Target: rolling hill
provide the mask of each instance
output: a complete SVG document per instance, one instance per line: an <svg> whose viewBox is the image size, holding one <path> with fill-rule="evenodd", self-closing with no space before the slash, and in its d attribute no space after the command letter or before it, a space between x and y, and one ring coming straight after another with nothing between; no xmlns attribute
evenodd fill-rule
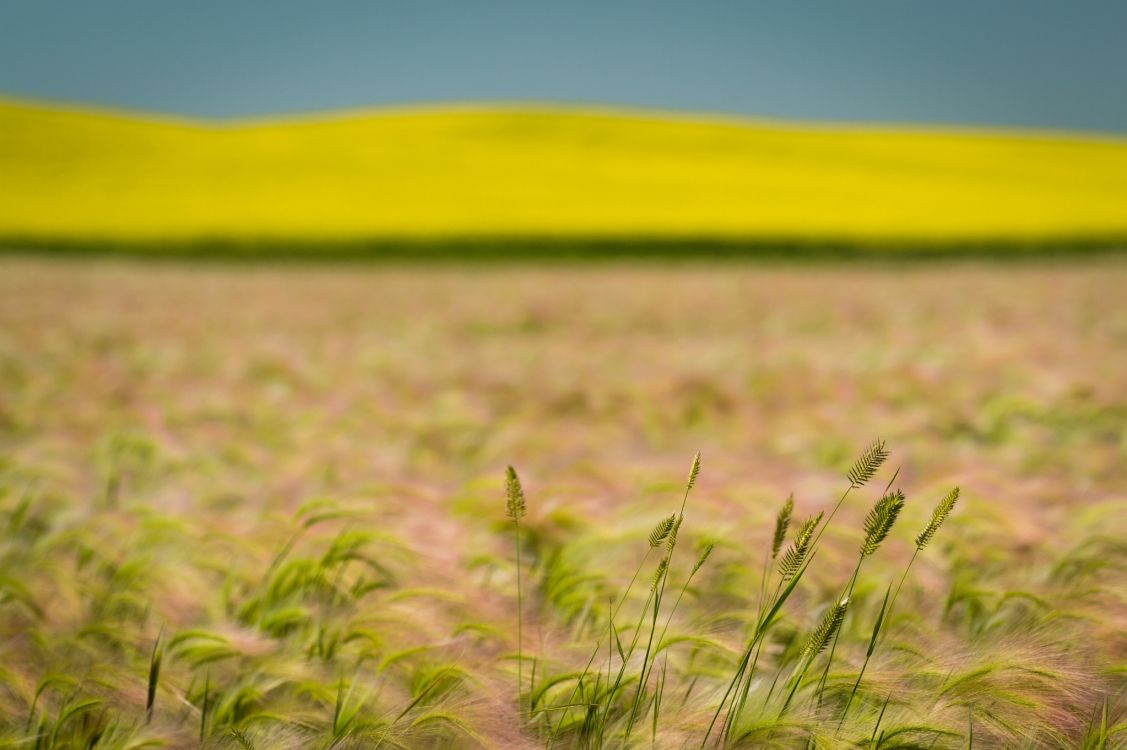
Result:
<svg viewBox="0 0 1127 750"><path fill-rule="evenodd" d="M213 242L256 243L531 238L701 240L760 242L953 245L980 242L1117 241L1127 236L1127 140L1110 137L858 126L819 126L595 110L462 106L371 111L236 122L188 121L0 99L0 244Z"/></svg>

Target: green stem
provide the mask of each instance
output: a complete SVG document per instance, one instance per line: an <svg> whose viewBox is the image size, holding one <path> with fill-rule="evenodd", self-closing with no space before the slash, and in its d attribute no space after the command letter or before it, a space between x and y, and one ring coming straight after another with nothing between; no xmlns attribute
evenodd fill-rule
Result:
<svg viewBox="0 0 1127 750"><path fill-rule="evenodd" d="M886 599L886 606L883 607L868 650L860 671L852 689L839 721L838 730L843 725L868 665L877 645L882 638L892 613L895 602L909 572L920 550L917 546L905 569L890 600Z"/></svg>
<svg viewBox="0 0 1127 750"><path fill-rule="evenodd" d="M744 672L754 644L749 644L744 660L736 676L736 684L741 688L733 698L733 704L722 726L721 738L727 736L743 709L750 686L754 670L754 665L745 677ZM851 484L842 494L829 515L816 532L809 545L809 549L813 551L824 532L850 493L855 487ZM721 703L706 734L706 742L716 719L723 707L731 688L731 685ZM775 597L777 598L782 582L777 587ZM755 658L757 663L758 651Z"/></svg>
<svg viewBox="0 0 1127 750"><path fill-rule="evenodd" d="M890 612L895 603L898 596L908 574L916 558L920 551L921 550L917 547L903 573L890 602L889 607L889 612Z"/></svg>
<svg viewBox="0 0 1127 750"><path fill-rule="evenodd" d="M844 621L834 634L826 663L821 677L818 684L817 692L819 705L821 704L825 686L828 678L828 673L836 651L836 647L841 631L844 627ZM838 597L837 601L848 600L852 595L864 557L864 555L861 555L846 587L843 595Z"/></svg>
<svg viewBox="0 0 1127 750"><path fill-rule="evenodd" d="M523 643L522 633L523 619L523 605L521 575L521 552L519 520L514 518L515 534L515 548L517 568L518 618L518 665L517 698L518 718L522 710L522 703L521 692L523 685L522 671L523 663L523 653L522 649Z"/></svg>
<svg viewBox="0 0 1127 750"><path fill-rule="evenodd" d="M610 651L613 639L612 629L614 620L629 594L654 547L649 547L617 604L613 606L608 622L608 687L610 683ZM594 650L570 697L567 702L573 704L582 685L582 681L601 648L601 643L597 642ZM566 719L569 712L565 711L559 718L551 732L548 744L549 749L563 723Z"/></svg>
<svg viewBox="0 0 1127 750"><path fill-rule="evenodd" d="M752 656L752 652L766 628L761 621L757 626L755 634L745 650L736 674L730 682L711 720L701 744L701 748L705 747L713 729L730 696L738 683L742 683L744 673ZM833 519L851 492L859 486L851 483L841 495L828 516L815 533L809 545L810 554L807 561L807 565L812 556L822 535ZM737 709L738 694L733 699L733 705L726 719L722 735L727 732L728 727L734 720L733 714ZM777 600L772 605L772 611L777 604ZM766 623L767 628L771 623Z"/></svg>
<svg viewBox="0 0 1127 750"><path fill-rule="evenodd" d="M774 623L776 615L806 572L817 551L811 548L803 565L783 588L781 579L778 594L767 611L759 618L753 635L741 658L738 668L714 713L701 744L701 748L705 747L719 716L746 669L756 645ZM724 724L730 723L733 717L730 710Z"/></svg>
<svg viewBox="0 0 1127 750"><path fill-rule="evenodd" d="M834 635L826 664L818 684L817 693L819 707L822 702L830 668L832 664L840 634L844 626L844 621ZM857 564L849 581L844 597L840 596L838 600L851 598L865 554L863 552L859 558ZM895 481L900 471L899 466L882 492L882 496L887 494Z"/></svg>
<svg viewBox="0 0 1127 750"><path fill-rule="evenodd" d="M692 485L686 484L681 505L676 522L671 533L673 537L667 554L665 571L657 584L658 590L654 602L654 606L650 632L639 678L639 684L632 706L626 729L626 739L630 736L637 710L641 702L649 669L649 659L661 601L663 597L671 568L674 552L676 548L678 539L677 535L683 522L684 512Z"/></svg>
<svg viewBox="0 0 1127 750"><path fill-rule="evenodd" d="M634 631L634 635L629 648L622 656L622 662L613 685L606 694L606 704L604 709L600 727L600 737L598 746L602 746L606 727L606 723L614 697L620 688L627 666L639 639L646 614L655 595L655 591L651 590L644 604Z"/></svg>
<svg viewBox="0 0 1127 750"><path fill-rule="evenodd" d="M754 656L742 682L742 688L730 714L722 728L721 739L729 736L732 728L736 723L744 710L763 645L762 638L755 649Z"/></svg>
<svg viewBox="0 0 1127 750"><path fill-rule="evenodd" d="M804 657L800 669L796 668L795 674L791 678L793 682L789 693L779 713L779 719L783 716L795 694L802 680L813 661L813 656Z"/></svg>
<svg viewBox="0 0 1127 750"><path fill-rule="evenodd" d="M660 590L653 601L653 611L647 645L643 660L641 672L639 676L639 682L631 708L631 712L628 719L625 735L625 739L629 738L636 718L637 712L643 700L648 672L648 668L662 595ZM663 584L668 575L668 567L662 577Z"/></svg>

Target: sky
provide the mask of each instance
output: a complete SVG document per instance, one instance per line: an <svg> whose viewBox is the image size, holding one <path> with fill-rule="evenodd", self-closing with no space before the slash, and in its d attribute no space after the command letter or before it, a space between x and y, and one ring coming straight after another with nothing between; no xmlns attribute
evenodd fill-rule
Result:
<svg viewBox="0 0 1127 750"><path fill-rule="evenodd" d="M224 118L360 107L466 101L578 103L801 120L954 124L1127 133L1127 1L1011 0L782 0L773 3L750 0L307 0L190 0L0 0L0 94L193 116Z"/></svg>

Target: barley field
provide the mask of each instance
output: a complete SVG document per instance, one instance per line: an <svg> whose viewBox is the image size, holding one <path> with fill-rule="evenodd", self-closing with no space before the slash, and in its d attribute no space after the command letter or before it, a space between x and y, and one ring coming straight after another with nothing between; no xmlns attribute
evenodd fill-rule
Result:
<svg viewBox="0 0 1127 750"><path fill-rule="evenodd" d="M0 748L342 748L443 747L1118 748L1127 742L1127 269L1114 261L1061 265L823 266L466 267L183 265L3 258L0 277Z"/></svg>

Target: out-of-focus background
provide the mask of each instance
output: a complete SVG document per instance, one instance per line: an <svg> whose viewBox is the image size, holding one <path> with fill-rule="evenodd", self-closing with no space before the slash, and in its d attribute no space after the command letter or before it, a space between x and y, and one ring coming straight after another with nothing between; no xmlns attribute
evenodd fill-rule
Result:
<svg viewBox="0 0 1127 750"><path fill-rule="evenodd" d="M945 5L881 2L852 6L828 3L626 3L559 6L501 2L341 3L327 9L305 3L85 4L7 3L0 13L0 240L7 247L203 255L401 256L712 255L803 257L897 252L912 255L1048 252L1073 254L1120 247L1127 232L1126 75L1119 38L1125 11L1116 3L1091 3L1081 12L1049 2Z"/></svg>
<svg viewBox="0 0 1127 750"><path fill-rule="evenodd" d="M762 674L725 742L754 747L1112 747L1124 735L1127 611L1127 369L1127 6L1113 2L379 2L8 2L0 6L0 743L33 747L506 747L644 744L698 746L762 602L775 511L793 491L796 520L833 508L854 457L877 436L893 451L881 475L846 502L762 654ZM677 692L636 729L625 729L631 694L573 694L571 684L611 621L628 633L647 587L624 596L654 521L678 510L684 472L698 449L704 466L686 513L682 545L716 545L672 623L661 684ZM772 675L782 680L853 566L863 516L892 476L909 497L899 523L856 587L825 692L781 710ZM911 570L887 643L869 667L865 651L882 597L916 550L912 539L953 484L963 488L956 512ZM501 484L508 463L526 482L523 605ZM678 587L694 554L672 563ZM838 719L854 677L859 695Z"/></svg>

